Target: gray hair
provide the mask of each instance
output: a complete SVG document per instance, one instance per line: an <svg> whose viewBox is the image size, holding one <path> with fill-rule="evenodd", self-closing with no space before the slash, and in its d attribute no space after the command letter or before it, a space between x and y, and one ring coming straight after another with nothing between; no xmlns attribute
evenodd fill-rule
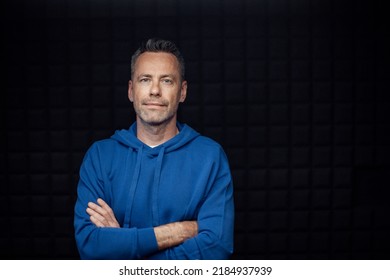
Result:
<svg viewBox="0 0 390 280"><path fill-rule="evenodd" d="M153 38L146 41L142 43L140 47L136 50L131 59L131 76L133 76L135 69L135 63L139 56L145 52L163 52L173 54L177 58L179 65L179 70L182 80L186 79L185 78L185 66L184 59L176 45L172 42L167 40Z"/></svg>

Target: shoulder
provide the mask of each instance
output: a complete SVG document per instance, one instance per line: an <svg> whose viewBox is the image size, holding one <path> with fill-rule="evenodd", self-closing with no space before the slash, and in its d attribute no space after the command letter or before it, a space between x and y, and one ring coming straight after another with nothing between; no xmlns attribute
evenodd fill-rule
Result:
<svg viewBox="0 0 390 280"><path fill-rule="evenodd" d="M198 163L201 167L206 169L213 170L219 174L230 174L229 162L226 154L222 146L216 141L206 136L199 136L192 142L191 153L193 161Z"/></svg>
<svg viewBox="0 0 390 280"><path fill-rule="evenodd" d="M196 147L201 148L215 150L222 150L222 148L220 144L216 141L211 138L201 134L197 131L188 125L186 123L185 125L181 125L181 126L186 133L191 136L188 138L192 138L191 144Z"/></svg>
<svg viewBox="0 0 390 280"><path fill-rule="evenodd" d="M107 149L115 147L117 143L117 141L115 141L109 138L105 139L98 140L92 143L89 149L90 150L94 150Z"/></svg>
<svg viewBox="0 0 390 280"><path fill-rule="evenodd" d="M83 165L87 167L92 166L97 169L106 171L106 173L113 169L119 169L123 164L126 160L126 147L125 147L116 141L112 139L104 139L93 142L85 154L83 161Z"/></svg>
<svg viewBox="0 0 390 280"><path fill-rule="evenodd" d="M216 141L206 136L199 135L191 144L191 149L195 151L199 156L206 157L213 157L215 158L226 157L223 147Z"/></svg>
<svg viewBox="0 0 390 280"><path fill-rule="evenodd" d="M183 137L184 141L182 141L182 144L186 144L187 148L199 150L215 151L219 151L223 149L222 148L220 144L214 140L206 136L201 134L197 131L188 125L186 124L182 124L178 123L179 127L180 127L182 132L183 132Z"/></svg>
<svg viewBox="0 0 390 280"><path fill-rule="evenodd" d="M110 138L106 138L108 139L104 139L93 142L92 144L87 151L87 154L91 156L105 156L118 153L121 150L126 149L126 148L115 140L114 140Z"/></svg>
<svg viewBox="0 0 390 280"><path fill-rule="evenodd" d="M222 149L221 145L219 143L212 139L206 136L201 135L197 137L194 142L195 142L196 145L202 146L206 148L215 149Z"/></svg>

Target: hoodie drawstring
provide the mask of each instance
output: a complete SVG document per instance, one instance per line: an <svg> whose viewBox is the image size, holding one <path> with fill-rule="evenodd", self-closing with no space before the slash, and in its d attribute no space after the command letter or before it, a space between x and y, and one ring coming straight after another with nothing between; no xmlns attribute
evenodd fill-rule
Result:
<svg viewBox="0 0 390 280"><path fill-rule="evenodd" d="M152 211L153 225L156 226L160 225L158 207L158 195L160 183L162 164L165 151L165 147L163 146L162 146L159 152L157 159L155 171L154 176L153 190L152 203Z"/></svg>
<svg viewBox="0 0 390 280"><path fill-rule="evenodd" d="M143 152L143 146L140 146L139 151L138 149L137 159L134 172L133 179L132 177L129 193L128 203L126 208L124 220L124 228L128 228L130 224L130 220L132 207L134 200L136 187L138 183L140 173L142 156ZM130 152L129 155L130 157ZM129 162L129 157L128 160Z"/></svg>
<svg viewBox="0 0 390 280"><path fill-rule="evenodd" d="M162 166L163 159L165 151L165 146L161 146L157 159L154 175L153 186L152 192L153 190L152 201L152 210L153 226L157 226L160 225L159 217L158 204L158 194L160 182ZM131 181L128 200L129 202L126 208L123 227L128 228L130 224L130 220L131 216L135 197L135 193L138 183L140 174L142 157L143 155L143 146L140 146L138 151L136 164L133 177Z"/></svg>

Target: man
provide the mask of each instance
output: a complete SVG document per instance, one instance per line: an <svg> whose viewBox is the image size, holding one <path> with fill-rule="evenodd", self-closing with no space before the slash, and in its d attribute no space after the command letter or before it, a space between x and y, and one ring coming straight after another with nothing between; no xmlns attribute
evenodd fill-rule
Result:
<svg viewBox="0 0 390 280"><path fill-rule="evenodd" d="M179 104L187 98L187 83L184 78L184 61L179 51L171 41L150 39L134 53L131 63L131 79L128 86L128 98L133 104L136 114L136 122L127 130L119 130L109 139L102 140L93 144L86 154L80 169L80 178L78 186L78 197L75 207L75 236L81 259L228 259L233 250L233 237L234 213L232 181L227 159L220 145L208 138L201 136L190 127L177 121L177 111Z"/></svg>

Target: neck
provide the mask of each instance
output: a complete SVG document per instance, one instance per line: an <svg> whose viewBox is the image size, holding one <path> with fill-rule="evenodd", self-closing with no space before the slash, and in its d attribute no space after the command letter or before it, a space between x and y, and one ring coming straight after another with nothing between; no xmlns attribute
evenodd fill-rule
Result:
<svg viewBox="0 0 390 280"><path fill-rule="evenodd" d="M172 120L168 123L157 125L152 125L148 124L137 118L137 138L141 141L147 145L152 147L157 146L164 143L172 138L178 134L178 129L176 125L176 119Z"/></svg>

